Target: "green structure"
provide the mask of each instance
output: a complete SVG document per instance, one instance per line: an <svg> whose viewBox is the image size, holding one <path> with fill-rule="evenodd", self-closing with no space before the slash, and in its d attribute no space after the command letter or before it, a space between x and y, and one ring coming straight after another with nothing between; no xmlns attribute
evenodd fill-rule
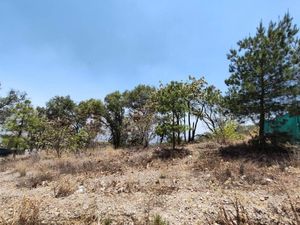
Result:
<svg viewBox="0 0 300 225"><path fill-rule="evenodd" d="M286 135L291 143L300 143L300 115L296 115L294 116L287 114L283 115L285 116L278 117L275 119L270 121L266 121L265 126L265 133L266 135L279 134Z"/></svg>

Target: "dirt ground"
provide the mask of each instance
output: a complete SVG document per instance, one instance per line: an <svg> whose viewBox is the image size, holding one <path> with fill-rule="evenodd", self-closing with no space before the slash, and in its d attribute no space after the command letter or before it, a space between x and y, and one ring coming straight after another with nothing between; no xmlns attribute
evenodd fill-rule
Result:
<svg viewBox="0 0 300 225"><path fill-rule="evenodd" d="M297 217L300 217L300 171L298 161L266 160L263 156L260 160L244 157L226 157L219 152L220 147L214 143L201 143L187 146L182 150L172 152L158 148L140 150L136 149L114 150L108 147L77 156L64 154L63 159L57 159L53 156L42 153L41 155L21 156L15 161L11 159L1 159L0 164L0 224L129 224L149 224L158 215L170 224L180 225L187 224L221 224L220 219L224 214L223 209L234 214L236 209L234 203L237 203L244 214L257 224L297 224Z"/></svg>

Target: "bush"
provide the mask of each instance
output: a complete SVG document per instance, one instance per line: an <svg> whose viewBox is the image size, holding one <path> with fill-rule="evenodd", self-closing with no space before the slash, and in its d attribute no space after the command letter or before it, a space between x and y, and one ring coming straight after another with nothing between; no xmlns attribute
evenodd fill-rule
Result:
<svg viewBox="0 0 300 225"><path fill-rule="evenodd" d="M235 202L233 202L233 206L234 210L232 211L227 209L223 206L221 207L219 212L217 218L208 220L208 224L211 225L217 224L226 225L250 225L255 224L249 217L248 213L246 210L236 198Z"/></svg>
<svg viewBox="0 0 300 225"><path fill-rule="evenodd" d="M41 171L37 173L18 183L17 187L35 188L42 185L46 182L49 182L53 180L55 175L49 172Z"/></svg>
<svg viewBox="0 0 300 225"><path fill-rule="evenodd" d="M62 179L58 184L58 185L54 187L54 197L56 198L65 197L69 196L75 192L75 185L68 179Z"/></svg>
<svg viewBox="0 0 300 225"><path fill-rule="evenodd" d="M159 215L155 215L153 219L150 224L151 225L168 225L170 224Z"/></svg>
<svg viewBox="0 0 300 225"><path fill-rule="evenodd" d="M27 198L24 198L22 202L21 203L19 210L19 214L17 220L15 224L26 225L35 225L40 224L39 221L39 203L38 201Z"/></svg>
<svg viewBox="0 0 300 225"><path fill-rule="evenodd" d="M112 220L109 218L107 218L103 220L103 225L111 225L112 224Z"/></svg>
<svg viewBox="0 0 300 225"><path fill-rule="evenodd" d="M216 130L213 135L214 138L217 139L218 142L225 143L242 139L242 135L241 135L237 132L238 126L238 124L234 121L228 121L222 126L216 129Z"/></svg>

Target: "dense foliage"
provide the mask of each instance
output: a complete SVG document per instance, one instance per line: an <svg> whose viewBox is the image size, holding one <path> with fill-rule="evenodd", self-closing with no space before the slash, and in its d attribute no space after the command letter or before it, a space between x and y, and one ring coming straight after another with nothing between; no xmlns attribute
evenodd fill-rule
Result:
<svg viewBox="0 0 300 225"><path fill-rule="evenodd" d="M232 49L228 55L230 62L230 78L225 81L229 88L228 94L229 100L229 106L236 115L245 118L249 118L256 123L258 120L259 128L259 141L262 148L265 142L265 135L264 128L266 119L273 118L279 114L286 113L291 109L298 111L295 106L299 100L300 89L299 86L299 56L300 43L297 36L298 28L292 23L292 19L289 14L286 14L283 19L277 23L271 22L266 29L261 22L254 37L250 36L238 42L238 50Z"/></svg>

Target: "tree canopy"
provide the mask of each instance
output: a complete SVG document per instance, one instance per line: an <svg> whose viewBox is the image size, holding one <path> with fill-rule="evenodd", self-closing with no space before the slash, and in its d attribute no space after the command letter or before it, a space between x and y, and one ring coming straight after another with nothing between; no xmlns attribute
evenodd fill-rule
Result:
<svg viewBox="0 0 300 225"><path fill-rule="evenodd" d="M287 13L278 23L272 22L266 28L261 22L254 37L250 36L238 42L238 49L231 49L228 58L230 62L229 70L232 75L225 81L228 86L228 96L231 110L238 116L251 119L259 124L259 139L262 147L264 145L265 139L264 128L265 120L276 116L281 113L286 113L295 102L294 101L299 94L299 39L297 38L298 28L292 22L292 17Z"/></svg>

